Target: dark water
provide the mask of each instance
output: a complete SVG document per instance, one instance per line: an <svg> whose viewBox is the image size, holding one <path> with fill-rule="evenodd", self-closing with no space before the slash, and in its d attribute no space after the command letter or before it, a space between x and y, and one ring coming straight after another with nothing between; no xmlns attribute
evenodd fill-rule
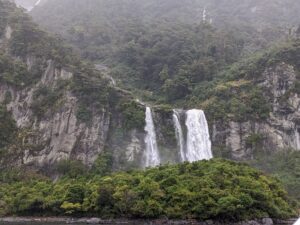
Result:
<svg viewBox="0 0 300 225"><path fill-rule="evenodd" d="M0 221L0 225L88 225L88 223L76 223L58 222L6 222ZM120 223L118 224L117 222L113 224L112 223L106 224L102 224L101 222L101 225L149 225L146 223ZM89 224L92 225L94 224Z"/></svg>
<svg viewBox="0 0 300 225"><path fill-rule="evenodd" d="M55 222L0 222L0 225L67 225L67 223L62 222L56 223L58 222L53 223ZM75 223L73 224L73 223L69 225L86 225L88 224L79 223Z"/></svg>
<svg viewBox="0 0 300 225"><path fill-rule="evenodd" d="M57 222L1 222L0 220L0 225L87 225L87 223L75 223ZM102 224L101 222L101 225L151 225L152 223L141 222L127 223L126 224L122 223L117 223L117 222L113 224L112 223L106 224Z"/></svg>

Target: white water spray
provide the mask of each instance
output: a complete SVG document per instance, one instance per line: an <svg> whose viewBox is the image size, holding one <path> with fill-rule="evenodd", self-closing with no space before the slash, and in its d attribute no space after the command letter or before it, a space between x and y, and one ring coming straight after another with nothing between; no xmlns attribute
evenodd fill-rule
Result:
<svg viewBox="0 0 300 225"><path fill-rule="evenodd" d="M293 224L296 225L300 225L300 218Z"/></svg>
<svg viewBox="0 0 300 225"><path fill-rule="evenodd" d="M207 17L207 12L205 7L202 14L202 22L204 22L205 24Z"/></svg>
<svg viewBox="0 0 300 225"><path fill-rule="evenodd" d="M173 122L174 124L176 137L179 149L180 149L180 152L181 162L184 162L186 159L184 150L184 146L185 146L183 133L180 121L180 114L177 110L173 110Z"/></svg>
<svg viewBox="0 0 300 225"><path fill-rule="evenodd" d="M146 116L145 120L146 124L145 129L146 133L145 142L146 146L145 157L145 167L152 167L156 166L160 164L160 159L157 145L155 129L151 111L150 107L146 107Z"/></svg>
<svg viewBox="0 0 300 225"><path fill-rule="evenodd" d="M187 120L186 118L187 134L187 146L186 159L191 162L205 159L208 160L212 158L213 158L213 156L211 150L211 143L209 133L208 125L204 112L200 110L193 109L186 112Z"/></svg>
<svg viewBox="0 0 300 225"><path fill-rule="evenodd" d="M35 4L35 6L39 5L41 1L42 0L38 0Z"/></svg>
<svg viewBox="0 0 300 225"><path fill-rule="evenodd" d="M296 127L295 133L296 143L296 149L299 150L300 150L300 135L298 129L300 128Z"/></svg>

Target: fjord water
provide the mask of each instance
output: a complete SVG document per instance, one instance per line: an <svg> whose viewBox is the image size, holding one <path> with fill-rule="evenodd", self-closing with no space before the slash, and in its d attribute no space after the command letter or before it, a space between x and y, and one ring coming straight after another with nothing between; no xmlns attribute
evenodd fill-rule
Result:
<svg viewBox="0 0 300 225"><path fill-rule="evenodd" d="M212 152L211 149L211 144L208 125L204 112L201 110L194 109L192 110L188 110L186 113L187 139L186 160L190 162L192 162L205 159L208 160L212 158L213 158Z"/></svg>
<svg viewBox="0 0 300 225"><path fill-rule="evenodd" d="M145 156L145 167L151 167L156 166L160 164L160 158L158 149L157 144L155 129L154 123L153 121L152 112L150 107L146 107L146 111L145 120L146 124L145 129L146 133L145 140L146 147Z"/></svg>
<svg viewBox="0 0 300 225"><path fill-rule="evenodd" d="M186 161L184 147L185 149L185 144L183 132L182 127L180 121L180 113L179 111L174 109L173 112L173 120L175 131L177 142L180 152L180 158L181 162L182 162Z"/></svg>
<svg viewBox="0 0 300 225"><path fill-rule="evenodd" d="M69 224L71 223L61 222L1 222L0 224L3 225L64 225ZM126 225L146 225L149 223L143 222L134 222L130 223L126 223ZM85 225L88 223L72 223L70 224L77 225ZM110 223L106 223L108 224L103 223L102 225L113 225Z"/></svg>

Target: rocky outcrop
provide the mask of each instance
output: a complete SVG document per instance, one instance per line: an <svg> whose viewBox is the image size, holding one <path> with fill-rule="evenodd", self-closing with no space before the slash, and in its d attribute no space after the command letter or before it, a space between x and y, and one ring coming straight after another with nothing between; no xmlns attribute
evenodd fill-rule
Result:
<svg viewBox="0 0 300 225"><path fill-rule="evenodd" d="M48 60L45 64L44 72L39 81L32 86L22 89L4 83L0 84L0 102L7 102L7 96L12 97L7 104L7 108L12 114L19 128L25 130L31 130L27 140L32 144L23 149L20 162L29 165L45 166L54 164L60 161L69 159L81 161L90 167L102 151L108 150L113 155L115 168L123 169L143 166L144 144L145 132L142 127L135 127L128 129L123 125L127 119L120 110L113 110L106 106L93 115L89 124L84 123L78 120L76 113L78 109L78 99L70 90L65 89L58 105L55 110L50 110L41 118L37 118L32 109L35 100L34 95L37 90L42 87L49 87L54 89L62 82L71 82L74 77L73 73L63 68L58 68L53 60ZM214 149L221 148L227 151L231 158L238 160L251 159L257 150L272 151L288 148L300 150L300 97L294 89L297 76L293 67L283 62L265 70L261 78L256 85L263 87L267 96L270 100L273 109L268 119L264 121L250 121L242 122L230 121L226 124L222 121L216 121L210 124L211 137ZM180 161L179 154L172 117L172 109L160 107L154 107L153 112L154 122L156 126L157 139L161 156L163 163ZM29 72L38 60L29 56L25 59Z"/></svg>
<svg viewBox="0 0 300 225"><path fill-rule="evenodd" d="M295 85L297 78L297 73L294 68L294 67L285 63L277 63L279 64L266 69L256 84L265 90L266 96L271 104L272 110L269 117L266 121L252 121L240 122L230 121L226 124L217 121L211 126L213 146L224 146L231 151L232 158L240 160L244 159L248 159L252 157L256 149L267 151L274 151L282 149L291 149L300 150L300 96L295 89Z"/></svg>
<svg viewBox="0 0 300 225"><path fill-rule="evenodd" d="M136 106L127 105L128 109L124 109L119 105L124 105L128 99L122 101L114 96L108 96L119 106L98 102L97 110L91 109L88 114L89 122L84 122L78 118L79 104L80 97L68 87L74 84L76 72L74 63L74 61L64 59L70 57L68 51L59 51L62 46L58 45L57 49L43 49L44 41L47 36L41 36L39 45L35 45L35 41L24 47L20 40L15 40L19 51L12 51L14 38L11 37L18 31L11 20L10 25L6 25L5 29L2 33L0 44L1 49L10 59L27 66L28 73L33 73L37 64L41 70L39 79L27 84L23 83L16 78L18 84L13 85L13 73L11 80L0 79L0 102L6 105L22 134L18 154L20 154L17 163L38 166L51 165L66 159L79 160L90 167L102 151L108 151L113 155L115 168L127 168L131 166L142 166L143 160L145 131L141 122L144 118L144 106L140 103L135 103L141 106L138 113ZM238 160L251 158L256 150L273 151L285 148L291 148L300 150L300 103L299 90L295 90L295 83L299 77L294 67L285 63L278 63L267 68L254 83L262 88L272 107L269 119L262 121L250 121L238 122L234 120L228 121L211 121L210 126L212 140L214 148L225 148L233 158ZM175 130L172 118L173 111L167 107L153 107L153 113L158 145L163 163L179 161L179 152L176 140ZM88 81L88 87L80 92L91 93L89 89L93 82L98 82L102 79L111 80L112 89L116 92L122 92L125 96L125 91L117 87L113 79L105 72L107 68L99 63L97 69L104 72L101 77L100 73L91 78L87 73L94 69L83 71L76 88L80 90L80 82ZM67 86L59 89L61 93L54 103L50 102L41 115L37 115L35 108L37 100L35 93L49 89L54 93L62 84ZM41 32L30 33L30 29L18 35L38 36L45 35ZM89 99L88 95L80 101ZM55 59L60 60L59 66ZM101 92L102 85L97 91ZM32 52L36 51L36 57ZM43 51L38 51L41 47Z"/></svg>
<svg viewBox="0 0 300 225"><path fill-rule="evenodd" d="M12 114L17 124L20 129L29 129L36 135L31 135L30 142L39 147L38 149L25 149L22 161L26 164L36 164L40 166L47 164L52 164L64 159L74 159L83 161L87 165L91 165L100 153L104 149L108 133L110 122L110 116L107 108L103 108L102 113L95 115L92 119L91 126L81 123L77 120L76 113L78 105L76 97L69 91L65 89L59 108L52 113L47 113L46 117L37 118L32 111L32 105L34 101L33 93L42 87L47 87L54 88L62 81L72 80L73 74L64 69L57 69L53 61L49 60L47 63L47 67L40 81L33 86L24 89L20 89L4 84L0 84L0 101L3 102L8 94L11 96L11 101L7 104L7 108ZM27 61L29 71L32 66L35 62L34 58L28 56Z"/></svg>

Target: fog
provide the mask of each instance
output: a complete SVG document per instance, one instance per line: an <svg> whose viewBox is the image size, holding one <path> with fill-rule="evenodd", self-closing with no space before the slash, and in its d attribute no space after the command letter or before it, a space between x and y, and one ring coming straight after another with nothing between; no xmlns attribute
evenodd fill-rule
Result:
<svg viewBox="0 0 300 225"><path fill-rule="evenodd" d="M168 14L173 11L182 12L182 13L187 12L192 13L191 16L199 15L201 18L205 8L207 17L214 17L213 19L219 22L225 19L229 15L238 19L247 21L251 20L253 22L260 19L268 20L268 22L279 22L282 20L297 23L299 19L300 2L297 0L224 0L187 0L183 1L175 0L147 0L149 1L141 0L82 0L14 0L19 5L30 10L38 3L48 3L49 6L54 4L58 7L66 5L70 8L85 5L82 9L89 8L91 11L95 5L102 6L104 5L120 9L120 7L126 7L126 5L132 5L131 9L133 13L137 10L164 10Z"/></svg>

